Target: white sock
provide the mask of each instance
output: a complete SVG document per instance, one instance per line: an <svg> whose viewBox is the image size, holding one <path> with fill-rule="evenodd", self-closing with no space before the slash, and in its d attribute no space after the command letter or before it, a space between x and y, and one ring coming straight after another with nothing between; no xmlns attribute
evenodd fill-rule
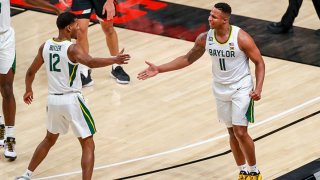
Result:
<svg viewBox="0 0 320 180"><path fill-rule="evenodd" d="M252 165L254 166L249 166L250 170L250 172L254 172L258 173L259 171L256 165Z"/></svg>
<svg viewBox="0 0 320 180"><path fill-rule="evenodd" d="M114 69L119 66L121 65L117 64L112 64L112 69Z"/></svg>
<svg viewBox="0 0 320 180"><path fill-rule="evenodd" d="M240 171L244 171L248 172L246 164L245 164L238 166L238 167Z"/></svg>
<svg viewBox="0 0 320 180"><path fill-rule="evenodd" d="M6 137L14 137L14 126L5 126Z"/></svg>
<svg viewBox="0 0 320 180"><path fill-rule="evenodd" d="M31 177L31 176L33 172L27 169L22 176L27 177Z"/></svg>
<svg viewBox="0 0 320 180"><path fill-rule="evenodd" d="M0 114L0 125L3 125L4 123L4 119Z"/></svg>

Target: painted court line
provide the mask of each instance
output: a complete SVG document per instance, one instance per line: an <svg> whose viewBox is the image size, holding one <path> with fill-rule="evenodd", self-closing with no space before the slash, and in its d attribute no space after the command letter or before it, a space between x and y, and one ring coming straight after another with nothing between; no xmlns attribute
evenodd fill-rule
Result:
<svg viewBox="0 0 320 180"><path fill-rule="evenodd" d="M93 169L96 170L104 169L121 165L139 161L156 157L180 151L198 146L211 142L224 138L228 136L228 134L223 134L218 136L199 142L182 147L159 153L138 158L120 162L112 164L96 167ZM297 106L292 108L288 110L273 116L255 124L248 127L251 128L256 127L284 116L307 106L317 102L320 101L320 96L316 98L315 98ZM77 171L76 171L59 174L56 175L39 178L33 179L35 180L52 179L60 177L68 176L76 174L82 174L81 170Z"/></svg>

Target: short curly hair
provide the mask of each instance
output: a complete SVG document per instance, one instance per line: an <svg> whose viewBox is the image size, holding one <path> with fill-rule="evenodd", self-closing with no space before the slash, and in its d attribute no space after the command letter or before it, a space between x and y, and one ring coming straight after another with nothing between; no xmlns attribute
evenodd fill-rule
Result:
<svg viewBox="0 0 320 180"><path fill-rule="evenodd" d="M222 2L218 3L217 3L213 6L216 8L229 15L231 15L232 10L229 4Z"/></svg>
<svg viewBox="0 0 320 180"><path fill-rule="evenodd" d="M58 28L59 29L63 29L69 25L75 22L76 20L76 15L73 14L69 12L65 12L61 14L60 14L57 19L56 24Z"/></svg>

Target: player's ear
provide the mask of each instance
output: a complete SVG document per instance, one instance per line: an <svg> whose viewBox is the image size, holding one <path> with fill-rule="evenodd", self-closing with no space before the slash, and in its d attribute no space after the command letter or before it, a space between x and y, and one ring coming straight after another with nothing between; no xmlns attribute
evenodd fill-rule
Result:
<svg viewBox="0 0 320 180"><path fill-rule="evenodd" d="M227 23L227 18L225 16L223 19L224 24L225 23Z"/></svg>
<svg viewBox="0 0 320 180"><path fill-rule="evenodd" d="M71 32L71 25L68 25L67 28L68 32Z"/></svg>

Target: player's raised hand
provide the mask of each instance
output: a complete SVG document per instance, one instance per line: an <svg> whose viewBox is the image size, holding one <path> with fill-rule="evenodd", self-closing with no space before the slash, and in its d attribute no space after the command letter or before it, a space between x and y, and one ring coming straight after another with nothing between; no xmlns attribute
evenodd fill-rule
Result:
<svg viewBox="0 0 320 180"><path fill-rule="evenodd" d="M113 0L107 0L103 7L102 14L105 15L103 14L108 13L106 14L107 16L107 20L109 20L113 19L113 18L115 15L115 6L113 2Z"/></svg>
<svg viewBox="0 0 320 180"><path fill-rule="evenodd" d="M33 92L32 91L29 91L25 92L25 93L23 97L24 102L29 105L32 103L33 97Z"/></svg>
<svg viewBox="0 0 320 180"><path fill-rule="evenodd" d="M144 62L149 66L149 67L143 71L139 73L137 78L140 80L144 80L151 77L156 76L159 72L158 67L155 65L147 61Z"/></svg>
<svg viewBox="0 0 320 180"><path fill-rule="evenodd" d="M115 61L116 64L128 64L128 63L127 61L131 59L129 58L131 58L129 54L123 54L124 50L123 48L119 53L115 58L116 58Z"/></svg>

